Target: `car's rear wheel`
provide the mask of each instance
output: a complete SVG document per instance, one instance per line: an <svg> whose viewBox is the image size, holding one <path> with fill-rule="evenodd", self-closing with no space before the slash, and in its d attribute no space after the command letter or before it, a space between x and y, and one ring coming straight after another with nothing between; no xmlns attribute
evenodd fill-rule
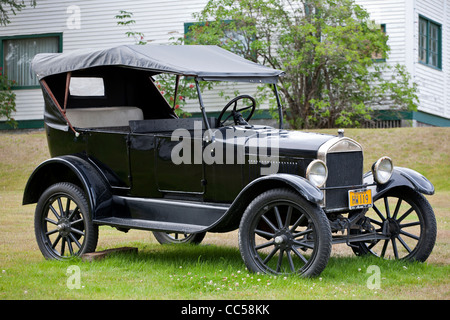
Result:
<svg viewBox="0 0 450 320"><path fill-rule="evenodd" d="M176 244L183 243L200 244L204 238L206 234L207 233L197 233L193 234L179 233L173 232L175 233L157 232L153 232L153 234L157 241L161 244Z"/></svg>
<svg viewBox="0 0 450 320"><path fill-rule="evenodd" d="M86 253L95 251L98 239L98 226L93 224L91 214L85 194L80 188L70 183L58 183L49 187L41 196L38 201L35 212L35 233L38 245L45 258L61 260Z"/></svg>
<svg viewBox="0 0 450 320"><path fill-rule="evenodd" d="M253 200L245 211L240 224L239 233L239 245L242 257L249 271L276 274L299 274L306 277L317 276L323 271L327 264L331 251L332 237L329 223L323 210L318 206L309 202L291 190L285 189L273 189L265 192Z"/></svg>
<svg viewBox="0 0 450 320"><path fill-rule="evenodd" d="M377 233L389 238L385 240L375 240L364 242L357 242L356 246L352 246L354 252L358 255L364 255L369 254L386 259L395 259L425 261L431 253L435 243L437 230L435 217L433 210L427 200L419 193L410 189L402 188L389 191L381 197L374 200L373 208L369 209L365 216L365 221L369 220L372 227L368 230L362 229L353 233Z"/></svg>

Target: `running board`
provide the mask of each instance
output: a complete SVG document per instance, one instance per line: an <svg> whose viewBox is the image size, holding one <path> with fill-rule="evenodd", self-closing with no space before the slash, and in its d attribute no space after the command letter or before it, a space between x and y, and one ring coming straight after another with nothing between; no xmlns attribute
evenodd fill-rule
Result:
<svg viewBox="0 0 450 320"><path fill-rule="evenodd" d="M188 234L197 233L201 232L207 228L205 226L193 225L188 224L167 222L153 221L138 219L134 219L111 217L106 218L92 220L94 224L102 225L106 225L118 228L129 229L136 229L153 231L172 232L183 233Z"/></svg>
<svg viewBox="0 0 450 320"><path fill-rule="evenodd" d="M203 232L216 223L227 211L230 206L221 204L187 201L168 199L143 198L119 196L113 196L113 205L111 215L94 217L93 221L95 224L112 226L121 229L137 229L155 231L187 233L194 233Z"/></svg>

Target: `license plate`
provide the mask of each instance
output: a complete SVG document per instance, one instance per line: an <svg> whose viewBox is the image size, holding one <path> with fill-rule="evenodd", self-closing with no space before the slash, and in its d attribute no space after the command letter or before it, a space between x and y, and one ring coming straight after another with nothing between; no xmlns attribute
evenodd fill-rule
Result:
<svg viewBox="0 0 450 320"><path fill-rule="evenodd" d="M348 191L349 205L349 209L351 210L356 209L367 208L372 207L372 194L371 189L364 189L362 190L352 190Z"/></svg>

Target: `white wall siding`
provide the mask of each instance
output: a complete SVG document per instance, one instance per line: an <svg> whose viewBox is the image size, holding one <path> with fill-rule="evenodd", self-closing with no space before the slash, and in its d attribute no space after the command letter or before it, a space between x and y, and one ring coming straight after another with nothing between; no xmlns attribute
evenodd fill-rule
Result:
<svg viewBox="0 0 450 320"><path fill-rule="evenodd" d="M42 90L31 89L27 90L16 90L16 108L19 112L15 117L16 120L32 120L43 119L43 108L44 102L41 91ZM20 117L17 116L20 115Z"/></svg>
<svg viewBox="0 0 450 320"><path fill-rule="evenodd" d="M442 40L443 46L443 69L445 73L445 103L444 101L445 108L443 116L450 119L450 1L445 0L445 15L446 19L445 22L445 26L443 30Z"/></svg>
<svg viewBox="0 0 450 320"><path fill-rule="evenodd" d="M409 73L413 73L413 64L408 63L408 40L407 31L412 28L412 21L408 21L408 17L406 14L406 10L409 0L373 1L375 0L356 0L356 3L362 6L370 14L370 18L378 25L385 25L385 30L388 37L388 41L387 43L390 48L390 50L386 64L393 67L398 64L401 64L406 66ZM383 76L385 80L390 80L393 74L386 72ZM372 106L375 108L389 108L391 103L387 99L386 103L386 107Z"/></svg>
<svg viewBox="0 0 450 320"><path fill-rule="evenodd" d="M416 59L414 79L419 86L421 104L419 110L432 114L445 117L450 118L450 60L450 6L448 0L416 0L415 17L415 29L416 31L414 41L415 48L414 53ZM422 64L418 62L418 32L419 14L442 25L442 70L437 70Z"/></svg>
<svg viewBox="0 0 450 320"><path fill-rule="evenodd" d="M114 18L121 10L134 12L133 19L137 22L131 27L136 31L143 32L148 40L159 43L167 43L172 36L182 36L184 31L184 22L192 21L192 13L199 11L204 7L206 0L193 0L188 2L177 0L151 0L145 1L139 0L117 1L95 0L74 1L60 0L40 0L35 8L27 8L11 18L11 24L0 29L0 36L8 36L60 32L64 32L64 52L79 48L98 48L134 42L125 36L126 27L117 25L118 20ZM72 29L73 25L70 19L72 13L67 11L70 6L77 6L80 10L80 29Z"/></svg>
<svg viewBox="0 0 450 320"><path fill-rule="evenodd" d="M363 0L356 0L356 3L360 5L370 13L371 18L378 24L386 24L386 32L389 37L388 44L391 49L388 62L389 64L394 65L398 63L405 63L407 53L405 49L405 41L406 43L405 35L407 27L406 21L407 21L405 12L406 2L410 2L410 0L395 0L385 1Z"/></svg>

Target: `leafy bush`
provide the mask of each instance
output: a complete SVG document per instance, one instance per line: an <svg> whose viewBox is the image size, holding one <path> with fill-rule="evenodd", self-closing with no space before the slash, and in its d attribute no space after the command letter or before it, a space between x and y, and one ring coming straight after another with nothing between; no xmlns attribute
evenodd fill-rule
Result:
<svg viewBox="0 0 450 320"><path fill-rule="evenodd" d="M14 80L10 81L3 72L2 68L0 66L0 119L6 119L6 123L13 127L17 127L17 123L12 116L15 111L16 104L15 100L16 96L12 89L11 89L15 82Z"/></svg>

